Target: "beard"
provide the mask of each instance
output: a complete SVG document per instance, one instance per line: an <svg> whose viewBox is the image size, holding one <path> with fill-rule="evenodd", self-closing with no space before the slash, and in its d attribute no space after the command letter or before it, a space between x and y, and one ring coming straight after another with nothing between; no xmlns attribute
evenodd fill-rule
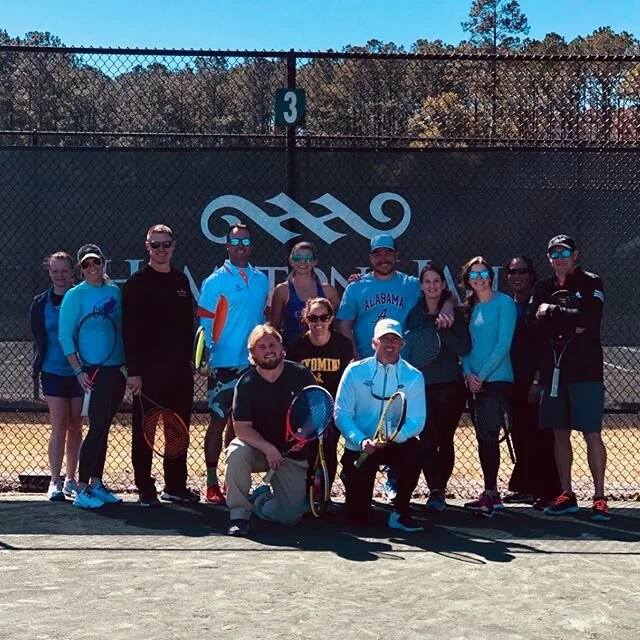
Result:
<svg viewBox="0 0 640 640"><path fill-rule="evenodd" d="M261 368L267 370L272 370L276 368L281 364L284 359L284 353L280 353L275 355L275 357L267 359L260 358L256 358L256 365Z"/></svg>

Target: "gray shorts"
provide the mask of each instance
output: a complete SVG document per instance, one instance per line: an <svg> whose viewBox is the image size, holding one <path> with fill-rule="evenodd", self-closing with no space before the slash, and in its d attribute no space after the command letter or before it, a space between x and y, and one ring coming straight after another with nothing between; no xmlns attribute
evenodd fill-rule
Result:
<svg viewBox="0 0 640 640"><path fill-rule="evenodd" d="M571 429L587 433L601 433L604 410L604 382L578 382L559 386L558 397L554 398L549 397L550 387L546 385L543 389L540 401L539 422L540 428Z"/></svg>
<svg viewBox="0 0 640 640"><path fill-rule="evenodd" d="M225 367L213 369L213 375L210 375L208 381L208 393L207 391L209 409L212 414L221 420L226 420L231 411L233 399L234 390L238 380L249 367Z"/></svg>

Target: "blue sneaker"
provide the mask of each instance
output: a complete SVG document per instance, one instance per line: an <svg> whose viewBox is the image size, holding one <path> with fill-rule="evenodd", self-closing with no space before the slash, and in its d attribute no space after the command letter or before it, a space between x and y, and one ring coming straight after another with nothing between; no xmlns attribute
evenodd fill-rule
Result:
<svg viewBox="0 0 640 640"><path fill-rule="evenodd" d="M87 486L85 488L78 492L73 502L73 506L86 509L90 509L101 508L104 503L94 495L91 487Z"/></svg>
<svg viewBox="0 0 640 640"><path fill-rule="evenodd" d="M421 532L425 529L421 526L408 515L402 515L394 511L390 515L387 523L389 528L401 530L408 533L416 533Z"/></svg>
<svg viewBox="0 0 640 640"><path fill-rule="evenodd" d="M121 503L122 499L114 494L106 488L102 482L92 486L91 488L93 495L101 501L106 504L112 504Z"/></svg>
<svg viewBox="0 0 640 640"><path fill-rule="evenodd" d="M386 481L384 482L383 487L383 494L389 502L393 502L397 496L397 492L395 480L389 477L388 477Z"/></svg>
<svg viewBox="0 0 640 640"><path fill-rule="evenodd" d="M271 488L266 484L262 484L255 489L248 497L249 503L254 504L259 497L264 494L271 492Z"/></svg>
<svg viewBox="0 0 640 640"><path fill-rule="evenodd" d="M441 512L446 509L447 505L444 493L441 491L436 490L431 492L427 501L425 505L425 510L433 512Z"/></svg>

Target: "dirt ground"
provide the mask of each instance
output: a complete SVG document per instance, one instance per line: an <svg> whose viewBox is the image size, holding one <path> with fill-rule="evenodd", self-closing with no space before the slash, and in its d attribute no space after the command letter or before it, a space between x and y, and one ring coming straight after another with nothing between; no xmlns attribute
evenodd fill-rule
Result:
<svg viewBox="0 0 640 640"><path fill-rule="evenodd" d="M253 520L250 538L238 539L224 535L228 516L224 509L203 505L143 510L130 501L91 512L41 500L41 496L2 494L0 500L0 640L152 639L159 640L212 638L299 639L489 639L636 640L640 623L640 511L638 503L616 503L612 523L590 523L587 512L551 520L528 508L512 508L490 520L479 519L454 506L438 516L427 518L423 534L396 535L385 527L386 509L379 508L377 524L360 531L347 528L339 508L321 522L308 518L292 529Z"/></svg>

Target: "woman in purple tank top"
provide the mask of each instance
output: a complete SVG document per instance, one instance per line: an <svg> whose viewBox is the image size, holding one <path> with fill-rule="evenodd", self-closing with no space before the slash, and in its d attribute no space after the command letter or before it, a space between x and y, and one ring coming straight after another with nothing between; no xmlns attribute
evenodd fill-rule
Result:
<svg viewBox="0 0 640 640"><path fill-rule="evenodd" d="M320 282L317 274L314 270L318 263L316 248L311 242L304 241L296 244L291 251L289 258L291 273L286 281L277 285L273 293L270 314L270 324L282 333L285 346L304 331L305 327L301 323L302 311L307 300L316 297L323 297L329 299L336 309L339 305L340 298L336 289L331 285Z"/></svg>

